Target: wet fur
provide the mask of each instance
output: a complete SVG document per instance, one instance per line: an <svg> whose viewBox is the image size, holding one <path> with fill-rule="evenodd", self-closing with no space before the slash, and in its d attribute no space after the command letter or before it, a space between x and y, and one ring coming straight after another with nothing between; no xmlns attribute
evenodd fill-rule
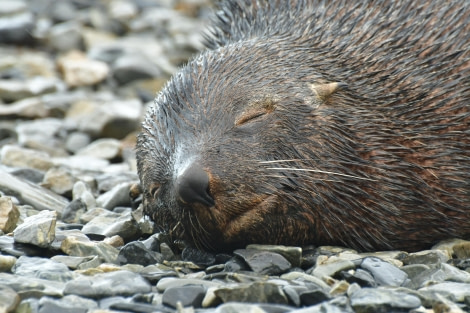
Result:
<svg viewBox="0 0 470 313"><path fill-rule="evenodd" d="M208 50L193 59L176 74L157 97L154 106L147 113L137 147L138 168L144 193L144 209L163 230L201 249L218 251L242 247L248 243L344 245L361 250L390 249L418 250L449 237L470 237L470 6L467 1L379 1L253 1L233 0L222 3L207 38ZM175 174L189 162L198 162L210 175L209 191L217 204L210 209L199 204L188 206L177 201L174 190ZM323 99L314 94L312 86L341 81L348 85Z"/></svg>

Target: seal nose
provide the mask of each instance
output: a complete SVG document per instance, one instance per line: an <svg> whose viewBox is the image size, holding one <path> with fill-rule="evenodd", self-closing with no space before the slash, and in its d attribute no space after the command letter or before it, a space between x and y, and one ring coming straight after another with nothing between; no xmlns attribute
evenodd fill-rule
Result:
<svg viewBox="0 0 470 313"><path fill-rule="evenodd" d="M214 199L210 196L208 192L209 182L209 176L200 166L196 164L192 164L180 175L178 177L176 181L176 190L177 194L182 202L191 204L197 202L205 205L211 207L215 205Z"/></svg>

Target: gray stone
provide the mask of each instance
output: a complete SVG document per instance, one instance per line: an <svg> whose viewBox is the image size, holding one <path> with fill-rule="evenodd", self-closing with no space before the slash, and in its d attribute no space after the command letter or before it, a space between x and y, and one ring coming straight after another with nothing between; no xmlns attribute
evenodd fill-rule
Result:
<svg viewBox="0 0 470 313"><path fill-rule="evenodd" d="M286 296L280 287L276 285L271 283L261 282L255 282L248 285L242 285L231 287L220 288L214 291L215 295L219 298L225 303L236 301L234 302L263 303L267 303L288 304L288 300Z"/></svg>
<svg viewBox="0 0 470 313"><path fill-rule="evenodd" d="M217 307L214 313L267 313L266 311L262 309L259 305L255 304L240 303L234 302L229 302L231 303L226 303L221 305Z"/></svg>
<svg viewBox="0 0 470 313"><path fill-rule="evenodd" d="M107 237L111 237L115 235L118 235L125 239L137 238L140 233L137 223L130 212L125 214L119 214L111 212L105 212L105 214L98 216L94 218L83 227L82 232L86 234L99 234Z"/></svg>
<svg viewBox="0 0 470 313"><path fill-rule="evenodd" d="M46 152L49 156L65 156L67 154L63 148L63 141L66 135L66 131L62 120L55 118L45 118L26 122L19 124L16 129L18 134L18 141L21 145L32 149Z"/></svg>
<svg viewBox="0 0 470 313"><path fill-rule="evenodd" d="M426 251L421 251L413 253L411 253L402 261L406 264L438 264L447 262L449 260L449 256L445 251L439 250L424 250Z"/></svg>
<svg viewBox="0 0 470 313"><path fill-rule="evenodd" d="M117 271L108 273L98 274L91 276L82 276L66 283L64 291L64 294L73 294L90 298L99 298L113 296L129 296L140 293L146 293L151 291L151 287L149 283L138 274L127 271Z"/></svg>
<svg viewBox="0 0 470 313"><path fill-rule="evenodd" d="M250 249L239 249L234 251L234 254L239 256L243 258L253 271L257 273L269 275L279 275L286 272L287 270L291 268L291 264L280 254L266 251L261 251Z"/></svg>
<svg viewBox="0 0 470 313"><path fill-rule="evenodd" d="M120 264L125 264L129 263L140 264L145 266L163 262L163 258L161 254L157 252L149 250L142 242L136 241L134 242L130 242L120 249L119 254L117 260Z"/></svg>
<svg viewBox="0 0 470 313"><path fill-rule="evenodd" d="M379 286L401 286L409 282L408 276L406 273L395 266L378 258L371 257L367 257L361 262L361 267L371 273L374 278Z"/></svg>
<svg viewBox="0 0 470 313"><path fill-rule="evenodd" d="M433 294L438 293L447 297L451 297L454 301L459 302L464 302L466 298L470 297L470 283L450 282L444 282L421 288L418 291L421 293Z"/></svg>
<svg viewBox="0 0 470 313"><path fill-rule="evenodd" d="M2 164L12 167L23 168L30 168L39 170L46 171L53 166L49 154L40 151L9 145L7 145L2 147L0 156Z"/></svg>
<svg viewBox="0 0 470 313"><path fill-rule="evenodd" d="M24 1L3 0L0 12L0 43L9 44L32 44L33 40L31 34L34 28L34 17L32 13L26 10L27 7Z"/></svg>
<svg viewBox="0 0 470 313"><path fill-rule="evenodd" d="M419 297L402 292L389 289L381 289L363 288L351 294L351 305L357 313L368 313L406 311L418 308L421 304Z"/></svg>
<svg viewBox="0 0 470 313"><path fill-rule="evenodd" d="M160 280L159 280L156 286L156 287L159 292L163 292L167 289L176 287L180 287L190 285L199 285L203 286L207 288L214 287L222 287L221 283L206 280L198 279L193 279L189 278L181 279L171 277L167 277Z"/></svg>
<svg viewBox="0 0 470 313"><path fill-rule="evenodd" d="M131 206L129 194L130 188L133 183L125 182L119 184L115 186L110 190L101 195L96 199L97 205L106 209L111 210L118 206L124 206L129 207Z"/></svg>
<svg viewBox="0 0 470 313"><path fill-rule="evenodd" d="M90 144L77 152L77 155L84 155L99 158L111 160L119 157L121 150L121 144L119 140L111 138L103 138L94 141Z"/></svg>
<svg viewBox="0 0 470 313"><path fill-rule="evenodd" d="M282 276L279 277L282 279L296 281L306 282L310 282L320 287L326 291L329 287L324 281L314 276L302 272L298 272L294 271L282 275Z"/></svg>
<svg viewBox="0 0 470 313"><path fill-rule="evenodd" d="M162 75L160 69L154 64L141 55L126 55L117 59L114 63L112 69L114 78L121 84L123 85L135 80L145 79L158 77Z"/></svg>
<svg viewBox="0 0 470 313"><path fill-rule="evenodd" d="M51 260L39 257L33 257L21 256L16 262L12 269L12 272L17 275L27 277L33 277L41 279L54 281L65 282L75 278L72 272L68 270L67 266L61 263Z"/></svg>
<svg viewBox="0 0 470 313"><path fill-rule="evenodd" d="M17 207L13 203L10 197L0 197L0 230L6 233L12 232L16 227L19 220L20 214Z"/></svg>
<svg viewBox="0 0 470 313"><path fill-rule="evenodd" d="M44 297L40 299L39 303L41 307L39 313L65 312L70 313L86 313L90 311L88 310L98 309L98 305L95 301L74 295L67 295L60 299L57 299L49 297Z"/></svg>
<svg viewBox="0 0 470 313"><path fill-rule="evenodd" d="M51 261L52 260L59 262L65 265L70 269L77 269L82 264L90 261L94 259L96 257L90 256L86 256L82 257L76 256L58 255L51 257Z"/></svg>
<svg viewBox="0 0 470 313"><path fill-rule="evenodd" d="M73 256L79 256L83 257L90 256L98 256L106 262L111 263L115 263L118 255L118 250L110 245L103 242L98 242L84 241L73 236L71 236L64 239L61 244L61 250L68 255Z"/></svg>
<svg viewBox="0 0 470 313"><path fill-rule="evenodd" d="M256 250L263 251L273 252L281 255L287 259L291 264L292 267L300 267L301 263L302 253L302 249L299 247L288 246L276 245L267 245L251 244L246 247L246 249L252 249Z"/></svg>
<svg viewBox="0 0 470 313"><path fill-rule="evenodd" d="M20 302L16 309L15 313L39 313L39 300L34 298L28 298L30 299L25 299Z"/></svg>
<svg viewBox="0 0 470 313"><path fill-rule="evenodd" d="M57 214L55 211L50 211L44 210L33 216L27 217L22 224L18 225L18 226L14 231L14 236L15 242L32 244L33 245L45 248L49 247L55 238L55 229Z"/></svg>
<svg viewBox="0 0 470 313"><path fill-rule="evenodd" d="M14 80L0 80L0 99L7 101L14 101L26 98L54 92L59 91L59 81L55 78L36 77L24 81Z"/></svg>
<svg viewBox="0 0 470 313"><path fill-rule="evenodd" d="M19 294L21 298L37 297L38 298L43 296L62 297L65 285L63 282L51 281L36 278L32 277L26 277L18 276L11 274L4 273L0 273L0 280L2 283L2 285L8 286L14 290Z"/></svg>
<svg viewBox="0 0 470 313"><path fill-rule="evenodd" d="M204 286L200 285L189 285L185 286L168 288L163 292L162 303L173 308L177 308L179 302L184 307L190 306L196 308L200 308L202 305L202 301L204 297L206 290Z"/></svg>
<svg viewBox="0 0 470 313"><path fill-rule="evenodd" d="M96 201L91 191L85 183L81 181L79 181L74 184L72 191L72 196L74 201L79 200L85 205L88 210L90 210L96 207Z"/></svg>
<svg viewBox="0 0 470 313"><path fill-rule="evenodd" d="M80 150L87 146L90 142L90 137L88 134L81 132L73 132L68 135L65 145L67 150L68 151L74 153L75 153Z"/></svg>
<svg viewBox="0 0 470 313"><path fill-rule="evenodd" d="M11 288L5 285L0 284L0 312L13 312L16 308L20 302L20 298L18 294Z"/></svg>
<svg viewBox="0 0 470 313"><path fill-rule="evenodd" d="M50 47L59 51L63 52L73 50L80 50L83 45L83 39L81 35L81 24L73 20L57 24L51 27L48 38L48 43Z"/></svg>
<svg viewBox="0 0 470 313"><path fill-rule="evenodd" d="M0 167L0 190L2 190L9 195L13 195L21 200L24 204L28 204L39 210L53 210L61 214L63 209L69 203L67 199L39 186L17 178L10 174L4 171Z"/></svg>

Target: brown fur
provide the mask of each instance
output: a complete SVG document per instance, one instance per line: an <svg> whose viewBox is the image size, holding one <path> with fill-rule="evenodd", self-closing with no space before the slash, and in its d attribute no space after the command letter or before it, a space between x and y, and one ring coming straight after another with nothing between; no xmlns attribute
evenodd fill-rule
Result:
<svg viewBox="0 0 470 313"><path fill-rule="evenodd" d="M362 250L385 249L421 250L446 237L470 237L470 6L467 1L388 0L366 1L254 1L234 0L223 2L207 41L208 50L193 59L169 82L147 114L137 145L138 168L144 193L144 209L161 228L193 245L205 250L226 250L252 243L299 245L344 245ZM180 201L175 193L175 179L186 164L198 164L209 176L208 193L215 202L214 206Z"/></svg>

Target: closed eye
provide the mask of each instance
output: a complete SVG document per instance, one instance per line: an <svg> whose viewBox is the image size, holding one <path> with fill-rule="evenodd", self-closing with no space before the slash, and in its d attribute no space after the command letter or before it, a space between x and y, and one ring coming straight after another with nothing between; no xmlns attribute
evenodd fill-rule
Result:
<svg viewBox="0 0 470 313"><path fill-rule="evenodd" d="M246 123L256 119L268 113L269 112L265 109L259 109L257 110L253 110L246 112L245 112L235 121L235 125L238 126L242 125Z"/></svg>

